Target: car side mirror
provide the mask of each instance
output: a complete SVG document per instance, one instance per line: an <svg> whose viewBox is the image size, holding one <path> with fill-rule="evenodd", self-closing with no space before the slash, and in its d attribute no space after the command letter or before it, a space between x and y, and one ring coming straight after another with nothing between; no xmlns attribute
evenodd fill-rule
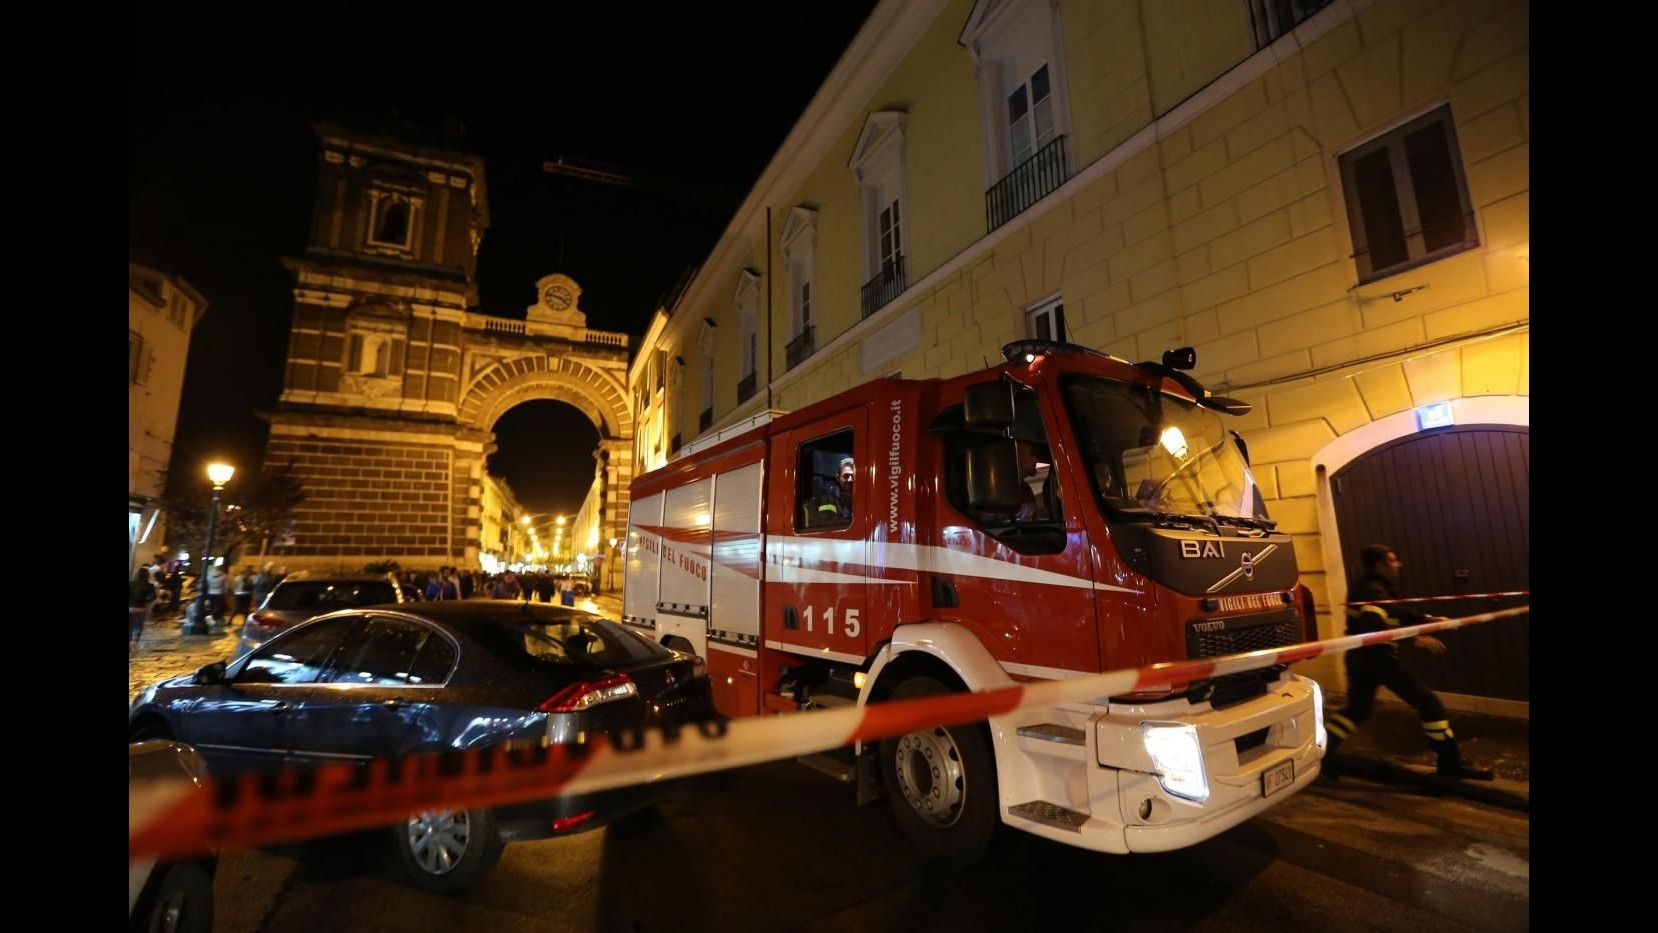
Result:
<svg viewBox="0 0 1658 933"><path fill-rule="evenodd" d="M968 451L965 475L969 508L975 511L996 512L1014 512L1022 503L1021 489L1023 484L1019 473L1015 443L1009 441L979 445Z"/></svg>
<svg viewBox="0 0 1658 933"><path fill-rule="evenodd" d="M964 397L964 421L968 427L997 430L1005 429L1013 423L1014 417L1011 389L1005 381L998 381L981 383L967 387Z"/></svg>
<svg viewBox="0 0 1658 933"><path fill-rule="evenodd" d="M193 683L197 685L211 685L224 683L226 666L223 661L211 663L202 667L195 672Z"/></svg>

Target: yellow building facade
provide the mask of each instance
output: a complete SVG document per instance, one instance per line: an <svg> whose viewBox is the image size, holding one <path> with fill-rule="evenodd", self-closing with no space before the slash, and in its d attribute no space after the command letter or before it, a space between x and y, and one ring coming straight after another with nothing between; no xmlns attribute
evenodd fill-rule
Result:
<svg viewBox="0 0 1658 933"><path fill-rule="evenodd" d="M1200 382L1255 406L1232 426L1242 432L1279 529L1292 533L1303 580L1315 591L1323 637L1338 635L1354 543L1343 546L1340 474L1421 434L1427 416L1523 434L1529 430L1529 4L1511 0L887 0L876 8L793 129L690 284L657 316L630 371L641 472L730 429L768 410L794 410L875 377L952 377L998 361L1003 344L1026 337L1057 337L1136 362L1193 345ZM1502 688L1486 706L1524 703L1523 689ZM1309 664L1320 679L1341 679L1331 660ZM1500 573L1473 572L1471 589Z"/></svg>

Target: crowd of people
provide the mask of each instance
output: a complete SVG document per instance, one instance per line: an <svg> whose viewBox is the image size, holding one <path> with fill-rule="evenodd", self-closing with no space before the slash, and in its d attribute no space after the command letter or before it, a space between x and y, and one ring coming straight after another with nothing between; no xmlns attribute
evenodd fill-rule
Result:
<svg viewBox="0 0 1658 933"><path fill-rule="evenodd" d="M493 598L573 605L576 597L597 591L596 583L586 574L516 573L510 570L497 574L445 566L435 571L404 571L392 574L403 588L404 599L419 600ZM188 605L196 596L186 588L195 581L184 561L160 561L141 565L129 583L129 654L136 651L143 628L152 621L194 611ZM211 631L245 618L259 607L287 574L286 569L267 562L260 569L249 563L229 573L221 564L206 575L203 618Z"/></svg>
<svg viewBox="0 0 1658 933"><path fill-rule="evenodd" d="M576 574L517 573L510 570L497 574L445 566L435 572L405 571L397 575L406 595L413 594L424 600L466 599L477 598L516 599L549 603L558 602L573 604L574 597L597 591L588 575Z"/></svg>

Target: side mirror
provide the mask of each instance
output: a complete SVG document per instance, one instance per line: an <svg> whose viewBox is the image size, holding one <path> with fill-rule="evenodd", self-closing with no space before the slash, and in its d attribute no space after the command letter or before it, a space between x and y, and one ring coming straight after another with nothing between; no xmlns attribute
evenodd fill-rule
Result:
<svg viewBox="0 0 1658 933"><path fill-rule="evenodd" d="M1251 465L1249 450L1246 441L1236 430L1230 432L1239 451L1246 465Z"/></svg>
<svg viewBox="0 0 1658 933"><path fill-rule="evenodd" d="M990 443L975 447L968 452L965 475L969 508L975 511L1000 512L1016 512L1022 503L1022 481L1019 474L1015 444L1009 441Z"/></svg>
<svg viewBox="0 0 1658 933"><path fill-rule="evenodd" d="M964 422L970 427L996 430L1005 429L1013 423L1013 405L1011 389L1007 383L998 380L969 386L966 390L964 400Z"/></svg>
<svg viewBox="0 0 1658 933"><path fill-rule="evenodd" d="M193 683L197 685L211 685L223 683L226 666L223 661L210 663L197 670L194 675Z"/></svg>
<svg viewBox="0 0 1658 933"><path fill-rule="evenodd" d="M1165 351L1162 358L1163 366L1175 370L1190 370L1195 368L1196 362L1195 348L1187 346L1177 349Z"/></svg>

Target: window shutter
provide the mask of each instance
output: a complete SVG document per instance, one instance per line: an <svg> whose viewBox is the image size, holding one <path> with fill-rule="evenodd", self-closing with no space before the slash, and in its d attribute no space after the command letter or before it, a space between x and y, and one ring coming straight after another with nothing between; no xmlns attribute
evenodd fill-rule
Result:
<svg viewBox="0 0 1658 933"><path fill-rule="evenodd" d="M363 335L354 333L349 336L346 368L348 372L360 372L364 371L363 360Z"/></svg>
<svg viewBox="0 0 1658 933"><path fill-rule="evenodd" d="M405 349L405 341L401 339L394 339L391 343L390 358L387 375L397 376L402 374L403 361Z"/></svg>

